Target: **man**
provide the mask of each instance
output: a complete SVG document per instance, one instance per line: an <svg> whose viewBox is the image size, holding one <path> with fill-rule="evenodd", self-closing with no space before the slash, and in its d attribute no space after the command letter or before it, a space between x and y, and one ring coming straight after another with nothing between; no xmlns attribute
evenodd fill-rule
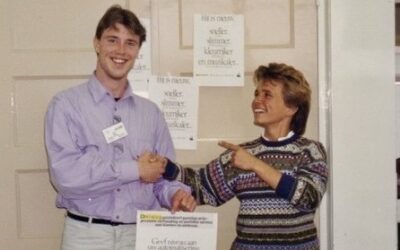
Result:
<svg viewBox="0 0 400 250"><path fill-rule="evenodd" d="M96 70L87 82L57 94L50 103L45 120L45 139L48 155L51 181L57 191L57 207L65 208L67 212L61 250L91 249L96 250L135 249L136 215L138 210L158 210L163 207L170 208L172 212L179 211L193 211L196 203L190 193L190 188L176 181L168 181L162 178L167 163L153 156L148 152L157 152L174 160L175 155L170 134L162 113L154 103L133 94L127 78L128 73L133 66L140 48L146 37L146 32L136 16L130 11L119 6L111 6L99 21L93 42L97 57ZM138 155L143 155L141 160L136 159Z"/></svg>
<svg viewBox="0 0 400 250"><path fill-rule="evenodd" d="M261 66L254 72L254 80L256 87L251 108L254 118L254 124L263 128L263 135L253 140L237 146L223 141L218 144L228 150L204 167L199 169L181 168L179 179L191 186L199 204L206 204L214 206L219 206L236 197L240 202L236 231L237 235L230 250L270 250L283 249L288 250L319 249L319 242L314 221L315 212L319 205L325 191L328 178L328 169L326 163L326 153L322 143L302 137L305 130L310 107L311 90L308 83L301 72L289 65L277 63L271 63L266 66Z"/></svg>

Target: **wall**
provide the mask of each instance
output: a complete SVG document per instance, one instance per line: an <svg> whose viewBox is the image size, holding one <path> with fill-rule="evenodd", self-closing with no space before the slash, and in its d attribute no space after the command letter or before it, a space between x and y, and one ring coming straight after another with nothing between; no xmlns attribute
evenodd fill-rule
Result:
<svg viewBox="0 0 400 250"><path fill-rule="evenodd" d="M327 4L328 16L327 34L330 40L327 45L327 62L328 96L331 108L328 125L330 132L327 137L330 142L331 170L331 186L329 201L331 205L331 249L363 249L396 249L396 223L395 134L394 37L394 1L356 0L351 1L337 0Z"/></svg>

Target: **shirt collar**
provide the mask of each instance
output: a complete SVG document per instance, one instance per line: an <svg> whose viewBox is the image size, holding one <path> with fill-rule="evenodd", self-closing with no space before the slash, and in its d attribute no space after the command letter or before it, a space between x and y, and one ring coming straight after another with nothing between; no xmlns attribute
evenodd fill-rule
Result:
<svg viewBox="0 0 400 250"><path fill-rule="evenodd" d="M97 78L94 73L93 73L91 77L89 78L88 85L89 91L91 94L93 98L96 103L100 102L104 97L108 95L111 96L111 94L101 83ZM127 98L131 98L133 101L134 97L133 92L131 87L129 81L128 82L127 88L120 100Z"/></svg>
<svg viewBox="0 0 400 250"><path fill-rule="evenodd" d="M289 131L287 135L283 137L279 137L277 140L277 141L281 141L291 138L294 134L295 133L291 130L292 131ZM262 134L263 139L265 139L267 141L271 141L270 139L264 136L264 134Z"/></svg>

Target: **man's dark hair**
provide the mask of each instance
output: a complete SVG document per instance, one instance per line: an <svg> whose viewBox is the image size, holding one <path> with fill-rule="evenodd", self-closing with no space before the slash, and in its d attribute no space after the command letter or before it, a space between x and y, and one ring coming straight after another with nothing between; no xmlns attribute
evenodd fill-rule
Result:
<svg viewBox="0 0 400 250"><path fill-rule="evenodd" d="M139 36L140 40L139 42L140 46L146 39L146 31L144 27L140 22L137 16L131 11L123 8L119 5L113 5L108 9L100 20L97 27L95 35L98 40L100 40L102 35L105 30L111 27L115 28L116 24L120 24L125 26L129 30L130 30L135 34Z"/></svg>

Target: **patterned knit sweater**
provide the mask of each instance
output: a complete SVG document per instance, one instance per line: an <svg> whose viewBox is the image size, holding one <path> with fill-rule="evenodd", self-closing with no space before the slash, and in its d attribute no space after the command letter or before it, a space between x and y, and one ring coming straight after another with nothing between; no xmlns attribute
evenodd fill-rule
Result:
<svg viewBox="0 0 400 250"><path fill-rule="evenodd" d="M283 141L267 141L261 137L253 141L241 144L248 152L284 173L275 191L253 172L239 169L231 165L231 152L227 151L211 162L205 168L197 169L183 168L181 177L184 183L190 185L199 204L207 204L213 206L220 206L234 197L240 201L240 206L236 224L237 235L230 250L292 250L319 249L319 242L314 222L314 214L324 194L328 177L328 171L326 163L326 153L321 143L295 135Z"/></svg>

